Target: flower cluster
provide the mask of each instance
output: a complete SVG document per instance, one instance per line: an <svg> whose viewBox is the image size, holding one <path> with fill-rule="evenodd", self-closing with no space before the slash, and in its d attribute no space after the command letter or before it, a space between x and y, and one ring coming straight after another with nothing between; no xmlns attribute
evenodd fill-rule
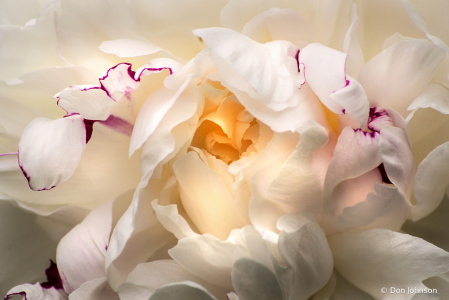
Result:
<svg viewBox="0 0 449 300"><path fill-rule="evenodd" d="M6 0L0 7L5 11L0 28L0 193L2 240L0 286L7 300L17 295L25 299L130 299L280 300L295 299L415 299L423 296L419 291L436 291L441 300L449 296L449 248L446 216L449 185L449 53L446 26L449 7L444 0L428 3L424 1L250 0L208 1L80 0Z"/></svg>

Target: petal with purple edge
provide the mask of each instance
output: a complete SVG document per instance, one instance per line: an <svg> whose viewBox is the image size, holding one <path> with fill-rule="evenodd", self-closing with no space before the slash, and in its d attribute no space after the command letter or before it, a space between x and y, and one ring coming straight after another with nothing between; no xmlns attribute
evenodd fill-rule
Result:
<svg viewBox="0 0 449 300"><path fill-rule="evenodd" d="M134 79L135 72L131 70L131 64L125 63L121 63L111 68L105 72L106 74L100 77L101 88L105 90L108 96L112 98L115 101L119 101L124 95L129 93L135 90L141 83Z"/></svg>
<svg viewBox="0 0 449 300"><path fill-rule="evenodd" d="M16 295L22 296L22 300L36 300L34 299L43 300L68 300L68 295L62 290L55 289L54 287L48 288L43 288L39 283L33 284L35 285L29 284L25 284L17 286L11 289L5 297L4 299L7 300L11 298Z"/></svg>
<svg viewBox="0 0 449 300"><path fill-rule="evenodd" d="M83 155L86 145L86 127L84 123L84 119L78 115L75 115L53 121L45 118L40 118L36 119L29 124L22 134L19 144L19 164L24 174L27 178L31 189L36 190L45 190L53 188L71 177L78 165Z"/></svg>

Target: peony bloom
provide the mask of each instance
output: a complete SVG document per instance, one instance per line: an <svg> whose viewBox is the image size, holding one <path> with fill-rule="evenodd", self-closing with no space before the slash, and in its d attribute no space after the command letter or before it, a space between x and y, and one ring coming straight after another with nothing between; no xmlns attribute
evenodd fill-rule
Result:
<svg viewBox="0 0 449 300"><path fill-rule="evenodd" d="M447 117L449 96L448 39L444 24L449 7L441 0L431 4L418 1L171 1L25 1L26 9L22 13L19 2L5 1L1 40L0 126L0 195L3 207L1 273L5 300L17 296L27 299L243 299L416 299L426 296L448 298L449 249L445 217L449 182Z"/></svg>

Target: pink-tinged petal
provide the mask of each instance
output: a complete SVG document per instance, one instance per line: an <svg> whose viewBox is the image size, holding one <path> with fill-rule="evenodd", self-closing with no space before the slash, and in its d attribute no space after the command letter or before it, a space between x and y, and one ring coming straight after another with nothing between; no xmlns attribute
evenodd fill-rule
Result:
<svg viewBox="0 0 449 300"><path fill-rule="evenodd" d="M276 41L265 44L260 44L237 32L223 28L195 29L194 34L201 37L210 50L212 60L218 68L222 77L222 82L229 90L244 92L259 101L272 110L277 111L298 105L297 98L292 97L294 91L304 83L304 76L299 72L296 57L298 50L292 43L284 41Z"/></svg>
<svg viewBox="0 0 449 300"><path fill-rule="evenodd" d="M390 107L398 112L404 117L408 114L407 109L414 99L420 95L427 87L438 67L445 57L445 52L438 47L425 40L407 40L396 43L380 53L370 60L361 70L358 78L366 93L370 102L370 106Z"/></svg>
<svg viewBox="0 0 449 300"><path fill-rule="evenodd" d="M378 133L368 133L359 129L355 130L347 126L340 135L334 152L334 156L329 166L326 176L324 186L324 199L326 199L332 194L332 190L341 182L348 179L352 179L362 175L376 168L382 163L379 151L379 141L380 137Z"/></svg>
<svg viewBox="0 0 449 300"><path fill-rule="evenodd" d="M431 152L427 156L419 165L416 173L413 191L417 201L417 204L411 207L412 220L416 221L424 217L436 209L443 199L444 196L449 185L449 142L447 142L437 147Z"/></svg>
<svg viewBox="0 0 449 300"><path fill-rule="evenodd" d="M24 174L27 178L31 189L36 190L48 190L60 184L70 178L75 171L84 153L86 145L86 127L84 123L84 119L78 115L75 115L53 121L45 118L38 118L29 124L22 134L19 144L19 164Z"/></svg>
<svg viewBox="0 0 449 300"><path fill-rule="evenodd" d="M18 295L22 297L22 300L68 300L68 294L63 291L64 290L58 289L53 288L55 287L47 288L43 288L39 283L33 284L35 285L29 284L25 284L17 286L11 289L7 294L4 299L7 300L12 298L15 299L14 296Z"/></svg>
<svg viewBox="0 0 449 300"><path fill-rule="evenodd" d="M398 231L407 218L409 210L409 205L404 196L398 188L388 186L378 183L374 183L374 189L375 193L368 193L365 200L354 205L345 207L338 219L338 225L342 226L341 230L346 230L354 228L359 228L363 227L364 229L375 228L383 228Z"/></svg>
<svg viewBox="0 0 449 300"><path fill-rule="evenodd" d="M70 300L118 300L120 299L118 294L112 290L107 281L107 277L99 277L101 278L96 278L85 282L77 289L70 294Z"/></svg>
<svg viewBox="0 0 449 300"><path fill-rule="evenodd" d="M333 92L330 96L331 99L343 107L345 115L347 113L356 119L360 124L360 128L364 128L365 124L367 123L369 112L369 104L368 99L363 88L360 83L350 76L346 76L347 81L347 85L340 89Z"/></svg>
<svg viewBox="0 0 449 300"><path fill-rule="evenodd" d="M314 92L325 106L326 105L333 113L342 114L345 107L334 101L331 97L332 93L344 87L348 84L346 77L345 67L347 55L338 51L316 43L317 44L309 44L301 50L298 56L298 63L305 65L305 74L306 80Z"/></svg>
<svg viewBox="0 0 449 300"><path fill-rule="evenodd" d="M123 213L129 203L131 196L130 192L123 195L100 206L94 210L78 225L71 230L60 242L57 249L57 260L59 271L65 291L70 294L86 282L94 279L106 277L105 268L105 256L108 248L111 231L121 212Z"/></svg>
<svg viewBox="0 0 449 300"><path fill-rule="evenodd" d="M384 295L381 291L382 287L389 287L394 284L394 288L402 288L406 290L410 288L427 288L421 283L424 279L442 274L449 271L449 253L421 239L408 235L384 229L374 229L366 231L340 234L327 237L334 257L335 269L357 287L378 299L383 299ZM410 300L415 293L394 294L399 299Z"/></svg>
<svg viewBox="0 0 449 300"><path fill-rule="evenodd" d="M142 56L152 54L161 50L163 50L159 47L157 47L148 41L144 40L126 39L117 39L119 40L104 41L99 47L100 50L104 52L109 54L113 54L121 58L125 58Z"/></svg>
<svg viewBox="0 0 449 300"><path fill-rule="evenodd" d="M148 300L152 294L164 285L188 280L200 284L213 294L220 299L225 299L224 296L228 290L220 288L192 274L175 261L171 260L159 260L152 262L139 264L129 275L125 283L120 286L118 292L121 300Z"/></svg>
<svg viewBox="0 0 449 300"><path fill-rule="evenodd" d="M113 67L106 71L104 75L100 76L100 83L102 88L106 91L107 95L115 101L119 101L124 95L128 94L133 91L139 86L140 82L137 82L134 78L134 71L131 70L131 64L126 63L122 63ZM85 101L90 101L86 99Z"/></svg>
<svg viewBox="0 0 449 300"><path fill-rule="evenodd" d="M108 94L105 89L95 86L75 86L66 88L54 96L58 99L57 104L69 114L78 113L84 118L90 120L99 120L103 121L107 119L110 113L109 112L112 106L115 102Z"/></svg>
<svg viewBox="0 0 449 300"><path fill-rule="evenodd" d="M414 169L414 161L408 138L404 130L392 126L388 126L381 129L379 145L380 153L387 176L392 183L401 190L408 199L411 195L415 170Z"/></svg>

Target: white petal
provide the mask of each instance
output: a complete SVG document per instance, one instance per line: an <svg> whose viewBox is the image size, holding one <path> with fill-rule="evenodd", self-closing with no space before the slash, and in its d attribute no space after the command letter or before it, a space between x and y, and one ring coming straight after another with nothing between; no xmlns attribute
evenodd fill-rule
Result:
<svg viewBox="0 0 449 300"><path fill-rule="evenodd" d="M227 241L222 241L208 234L196 237L181 239L175 247L168 251L171 257L193 274L201 278L218 286L231 289L232 287L230 275L233 265L237 259L244 257L251 257L245 246L235 244Z"/></svg>
<svg viewBox="0 0 449 300"><path fill-rule="evenodd" d="M100 50L106 53L113 54L121 58L126 58L146 55L155 53L163 49L155 46L148 41L143 40L125 39L120 39L118 40L104 41L99 47Z"/></svg>
<svg viewBox="0 0 449 300"><path fill-rule="evenodd" d="M69 114L75 113L80 114L83 118L91 120L106 120L110 114L110 109L115 102L112 98L110 98L105 90L96 86L76 86L72 87L68 87L54 96L58 99L58 105Z"/></svg>
<svg viewBox="0 0 449 300"><path fill-rule="evenodd" d="M422 283L424 279L444 273L449 270L449 253L423 240L407 235L383 229L372 229L372 230L355 233L345 233L329 237L329 243L333 252L336 269L354 285L378 299L382 299L381 288L393 286L397 288L404 288L407 292L407 288L426 288ZM413 294L394 294L399 299L411 299Z"/></svg>
<svg viewBox="0 0 449 300"><path fill-rule="evenodd" d="M360 46L357 34L357 29L359 21L359 18L356 18L352 21L351 25L346 34L344 42L344 52L348 54L346 62L346 70L348 74L354 78L358 78L359 73L364 64L365 64L363 52Z"/></svg>
<svg viewBox="0 0 449 300"><path fill-rule="evenodd" d="M178 209L176 204L174 204L163 206L158 204L158 198L152 201L152 206L159 220L166 229L172 233L179 239L187 237L193 237L198 235L191 228L186 220L178 213Z"/></svg>
<svg viewBox="0 0 449 300"><path fill-rule="evenodd" d="M369 104L368 99L362 86L353 78L349 76L346 76L347 80L347 85L340 89L333 92L329 97L344 108L344 113L347 113L356 119L359 123L360 128L364 128L364 127L368 120L369 110Z"/></svg>
<svg viewBox="0 0 449 300"><path fill-rule="evenodd" d="M338 218L338 224L348 228L356 228L360 227L375 228L384 228L392 230L399 230L406 219L409 211L409 206L403 194L396 188L377 183L374 183L374 189L377 194L370 193L366 196L366 200L360 202L353 206L344 207L342 214Z"/></svg>
<svg viewBox="0 0 449 300"><path fill-rule="evenodd" d="M130 143L129 154L130 156L145 143L148 138L156 129L164 117L172 108L175 102L192 102L193 94L190 92L183 93L188 83L187 79L182 86L177 90L173 91L163 87L155 91L145 102L141 108L137 117Z"/></svg>
<svg viewBox="0 0 449 300"><path fill-rule="evenodd" d="M5 297L5 300L7 300L14 295L18 295L22 296L22 299L25 300L29 299L32 300L68 300L68 296L63 290L59 290L52 287L48 289L42 287L39 283L33 284L35 285L29 284L25 284L17 286L11 289Z"/></svg>
<svg viewBox="0 0 449 300"><path fill-rule="evenodd" d="M70 294L70 300L118 300L120 299L117 293L112 290L109 285L107 281L106 277L102 277L94 279L84 282L80 287Z"/></svg>
<svg viewBox="0 0 449 300"><path fill-rule="evenodd" d="M305 74L306 80L314 92L325 106L326 105L332 112L339 114L343 113L343 107L331 98L331 93L332 93L346 86L347 83L345 70L346 54L340 52L324 46L316 43L314 44L310 44L302 49L298 56L298 63L305 65Z"/></svg>
<svg viewBox="0 0 449 300"><path fill-rule="evenodd" d="M371 106L389 107L397 111L404 117L407 115L407 108L417 96L423 92L440 64L446 55L443 50L425 40L409 40L399 42L395 44L378 54L365 65L360 72L359 77L359 81L364 88L370 102Z"/></svg>
<svg viewBox="0 0 449 300"><path fill-rule="evenodd" d="M331 277L333 269L333 261L332 254L323 231L315 221L311 220L305 220L302 224L298 224L296 230L290 232L282 231L279 236L278 246L280 254L286 263L287 266L275 265L277 276L285 294L285 299L307 299L325 285ZM281 218L291 218L300 219L304 217L299 214L290 214Z"/></svg>
<svg viewBox="0 0 449 300"><path fill-rule="evenodd" d="M332 193L332 189L341 182L347 179L355 178L370 171L380 165L381 161L379 150L379 134L375 133L367 133L360 130L354 130L347 126L340 135L335 149L334 156L329 166L326 176L324 187L324 198L326 199Z"/></svg>
<svg viewBox="0 0 449 300"><path fill-rule="evenodd" d="M336 272L336 276L337 284L334 292L332 295L331 299L334 300L345 300L349 299L366 300L373 300L375 299L368 294L359 289L346 280L346 279Z"/></svg>
<svg viewBox="0 0 449 300"><path fill-rule="evenodd" d="M221 239L226 239L232 229L241 228L249 223L248 217L239 208L238 204L229 191L220 175L215 171L211 169L203 163L195 152L190 152L177 159L173 166L173 170L178 180L179 184L182 203L187 213L199 230L203 233L209 233Z"/></svg>
<svg viewBox="0 0 449 300"><path fill-rule="evenodd" d="M380 153L387 175L391 182L401 190L407 198L411 195L414 176L414 163L413 156L407 136L404 130L396 127L389 126L381 129L379 145Z"/></svg>
<svg viewBox="0 0 449 300"><path fill-rule="evenodd" d="M246 300L254 299L273 300L283 300L283 294L278 281L274 273L264 265L247 258L242 258L237 260L232 269L231 276L233 286L238 295L239 299Z"/></svg>
<svg viewBox="0 0 449 300"><path fill-rule="evenodd" d="M430 84L425 91L414 100L406 110L415 110L419 108L432 108L444 114L449 114L449 93L448 89L438 84Z"/></svg>
<svg viewBox="0 0 449 300"><path fill-rule="evenodd" d="M28 179L30 187L34 190L50 189L70 178L75 171L84 153L86 145L86 129L83 118L79 115L75 115L53 121L43 118L36 119L27 126L22 135L19 145L19 163L24 174Z"/></svg>
<svg viewBox="0 0 449 300"><path fill-rule="evenodd" d="M425 21L421 13L417 8L417 7L407 0L402 0L403 3L410 17L416 26L425 33L426 37L442 49L447 52L449 52L449 49L445 43L440 39L437 36L431 35L428 29Z"/></svg>
<svg viewBox="0 0 449 300"><path fill-rule="evenodd" d="M66 66L65 62L59 55L57 49L57 40L54 29L54 21L55 11L60 3L51 3L39 11L35 25L27 26L24 27L11 25L5 25L0 28L2 46L0 50L0 63L2 67L0 71L0 79L16 78L23 74L37 69L58 66Z"/></svg>
<svg viewBox="0 0 449 300"><path fill-rule="evenodd" d="M412 220L416 221L424 217L436 209L442 200L449 183L447 179L449 175L449 167L448 163L449 159L449 141L435 148L419 165L416 173L414 187L414 194L417 200L417 204L411 207Z"/></svg>
<svg viewBox="0 0 449 300"><path fill-rule="evenodd" d="M24 26L26 22L35 17L40 7L39 3L36 1L31 1L27 0L17 1L11 0L13 1L3 1L0 5L0 11L2 12L0 15L0 25L6 25L4 24Z"/></svg>
<svg viewBox="0 0 449 300"><path fill-rule="evenodd" d="M100 83L102 88L106 91L107 95L115 101L119 101L123 96L128 94L133 91L139 86L140 82L133 77L134 73L131 69L131 64L125 63L121 63L107 70L105 75L100 77Z"/></svg>
<svg viewBox="0 0 449 300"><path fill-rule="evenodd" d="M222 28L195 29L194 34L202 38L210 50L212 59L222 75L224 85L232 91L241 91L260 101L272 110L279 111L289 107L293 107L297 105L297 99L291 97L295 89L304 83L303 75L299 72L295 56L299 50L292 44L285 41L275 41L264 45L256 42L243 35L231 30Z"/></svg>
<svg viewBox="0 0 449 300"><path fill-rule="evenodd" d="M109 201L91 212L82 222L70 231L61 241L58 246L57 253L57 259L58 267L63 283L64 289L69 293L71 293L79 288L85 282L98 278L106 277L105 268L105 256L108 248L110 236L114 221L114 213L120 215L120 211L123 212L129 203L131 194L127 193L117 199ZM115 219L119 219L116 215Z"/></svg>
<svg viewBox="0 0 449 300"><path fill-rule="evenodd" d="M140 264L130 273L125 283L120 286L118 292L121 300L148 300L152 294L162 287L167 284L185 281L192 281L200 284L217 297L221 298L226 294L226 290L216 287L192 274L173 260L159 260L157 261ZM222 297L218 297L220 293Z"/></svg>
<svg viewBox="0 0 449 300"><path fill-rule="evenodd" d="M181 298L187 300L218 300L213 296L203 287L195 282L186 281L181 283L169 284L157 290L150 298L152 300L176 300Z"/></svg>

